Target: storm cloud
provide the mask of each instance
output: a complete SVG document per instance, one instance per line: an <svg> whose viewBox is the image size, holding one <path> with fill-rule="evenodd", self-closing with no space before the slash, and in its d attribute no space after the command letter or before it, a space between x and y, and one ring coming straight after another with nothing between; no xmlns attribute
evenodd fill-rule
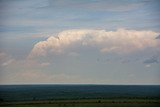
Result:
<svg viewBox="0 0 160 107"><path fill-rule="evenodd" d="M29 56L29 58L40 57L46 56L50 54L57 54L59 55L65 53L65 54L68 53L68 49L70 51L76 52L79 48L78 47L84 48L85 47L92 48L96 48L101 53L108 53L125 54L131 53L137 51L144 50L145 48L152 47L157 47L159 43L160 42L154 39L157 37L158 33L151 31L139 31L133 30L119 29L115 31L97 30L90 30L78 29L76 30L66 30L61 32L56 36L50 36L47 40L43 41L41 41L35 44ZM74 46L76 48L69 49Z"/></svg>

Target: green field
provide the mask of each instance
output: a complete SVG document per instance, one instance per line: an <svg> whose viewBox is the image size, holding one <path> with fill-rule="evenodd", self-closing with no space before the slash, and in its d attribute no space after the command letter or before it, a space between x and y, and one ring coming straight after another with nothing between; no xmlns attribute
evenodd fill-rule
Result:
<svg viewBox="0 0 160 107"><path fill-rule="evenodd" d="M22 102L18 102L6 103L2 103L1 102L0 107L160 107L160 101L158 98L157 100L153 99L88 99L86 100L61 100L57 101L59 100L53 101L38 101Z"/></svg>

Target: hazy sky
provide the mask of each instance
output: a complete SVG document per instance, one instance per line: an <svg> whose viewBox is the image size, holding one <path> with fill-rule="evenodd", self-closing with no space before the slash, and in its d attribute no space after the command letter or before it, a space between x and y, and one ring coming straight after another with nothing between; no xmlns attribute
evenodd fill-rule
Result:
<svg viewBox="0 0 160 107"><path fill-rule="evenodd" d="M17 84L48 83L63 83L100 84L160 84L160 8L160 0L0 0L0 84Z"/></svg>

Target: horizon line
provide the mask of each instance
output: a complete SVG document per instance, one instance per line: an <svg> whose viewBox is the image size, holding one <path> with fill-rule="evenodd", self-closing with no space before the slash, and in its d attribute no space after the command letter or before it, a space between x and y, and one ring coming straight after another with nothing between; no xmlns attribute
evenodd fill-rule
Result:
<svg viewBox="0 0 160 107"><path fill-rule="evenodd" d="M0 86L5 85L160 85L160 84L113 84L99 83L13 83L9 84L0 84Z"/></svg>

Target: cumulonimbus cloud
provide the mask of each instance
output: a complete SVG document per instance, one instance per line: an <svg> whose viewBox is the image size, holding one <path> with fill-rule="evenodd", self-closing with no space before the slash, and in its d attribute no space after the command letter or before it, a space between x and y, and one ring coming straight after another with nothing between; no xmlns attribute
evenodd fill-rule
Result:
<svg viewBox="0 0 160 107"><path fill-rule="evenodd" d="M155 39L159 33L152 31L141 31L133 30L119 29L115 31L97 30L89 30L81 29L78 29L74 30L66 30L61 32L56 36L50 36L47 40L38 42L39 43L35 44L29 56L29 58L45 56L49 54L59 54L63 53L68 52L67 49L74 46L86 47L90 47L98 49L100 52L105 53L111 52L118 53L130 53L136 51L142 50L148 47L157 47L159 43L159 41ZM77 49L78 51L78 48L75 48L75 50Z"/></svg>

